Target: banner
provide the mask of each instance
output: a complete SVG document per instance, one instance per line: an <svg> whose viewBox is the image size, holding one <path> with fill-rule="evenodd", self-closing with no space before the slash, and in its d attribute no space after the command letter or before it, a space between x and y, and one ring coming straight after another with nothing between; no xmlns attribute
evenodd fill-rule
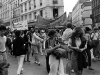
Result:
<svg viewBox="0 0 100 75"><path fill-rule="evenodd" d="M64 26L67 22L67 19L66 12L58 18L56 20L51 23L50 22L50 27L60 26Z"/></svg>
<svg viewBox="0 0 100 75"><path fill-rule="evenodd" d="M63 25L67 24L67 20L66 11L64 14L57 18L53 20L49 19L46 19L42 17L39 15L37 17L37 23L36 27L39 28L50 28L58 26L65 26Z"/></svg>
<svg viewBox="0 0 100 75"><path fill-rule="evenodd" d="M14 30L18 29L16 30L28 30L28 24L26 19L25 21L21 21L16 23L14 23L13 28Z"/></svg>
<svg viewBox="0 0 100 75"><path fill-rule="evenodd" d="M46 27L51 23L49 22L53 22L52 21L51 19L46 19L39 15L37 17L37 23L36 27L43 27L41 26Z"/></svg>

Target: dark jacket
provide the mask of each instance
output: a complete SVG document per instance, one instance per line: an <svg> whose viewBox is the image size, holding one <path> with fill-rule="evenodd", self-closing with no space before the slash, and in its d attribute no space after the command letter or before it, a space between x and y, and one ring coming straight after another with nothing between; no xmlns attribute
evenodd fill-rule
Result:
<svg viewBox="0 0 100 75"><path fill-rule="evenodd" d="M88 64L87 63L87 56L86 51L81 52L74 50L73 49L74 55L78 56L77 57L78 69L81 70L83 70L83 68L86 68ZM80 46L80 49L84 48L86 43L86 40L84 36L81 40L82 42ZM75 40L75 38L72 38L72 46L75 47L76 47Z"/></svg>
<svg viewBox="0 0 100 75"><path fill-rule="evenodd" d="M25 43L24 39L21 37L16 37L18 38L14 39L13 44L13 52L15 56L25 55L26 53L26 49L23 49L23 47Z"/></svg>

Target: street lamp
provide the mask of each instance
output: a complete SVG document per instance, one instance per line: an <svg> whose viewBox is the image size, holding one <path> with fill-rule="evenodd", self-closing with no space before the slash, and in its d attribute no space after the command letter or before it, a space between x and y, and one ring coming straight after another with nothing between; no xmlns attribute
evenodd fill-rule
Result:
<svg viewBox="0 0 100 75"><path fill-rule="evenodd" d="M92 13L90 16L90 17L92 20L92 29L95 25L94 24L94 17Z"/></svg>
<svg viewBox="0 0 100 75"><path fill-rule="evenodd" d="M85 19L86 18L82 17L83 25L84 27L85 23Z"/></svg>

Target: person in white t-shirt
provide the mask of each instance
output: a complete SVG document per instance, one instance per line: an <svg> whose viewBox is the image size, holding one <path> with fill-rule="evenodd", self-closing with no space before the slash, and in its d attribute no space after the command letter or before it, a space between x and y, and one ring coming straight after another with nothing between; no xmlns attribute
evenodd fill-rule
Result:
<svg viewBox="0 0 100 75"><path fill-rule="evenodd" d="M35 31L32 36L32 49L34 50L35 62L36 64L40 65L40 62L38 57L39 53L39 43L45 41L43 39L39 37L38 32L38 30L36 28Z"/></svg>
<svg viewBox="0 0 100 75"><path fill-rule="evenodd" d="M7 63L7 59L6 46L6 36L4 36L4 31L5 33L6 27L4 26L0 26L0 55L2 55L4 61ZM0 60L1 60L1 59L0 58Z"/></svg>
<svg viewBox="0 0 100 75"><path fill-rule="evenodd" d="M63 32L62 39L66 45L67 44L68 44L69 37L70 37L73 31L72 28L72 24L68 23L70 24L67 24L67 29Z"/></svg>

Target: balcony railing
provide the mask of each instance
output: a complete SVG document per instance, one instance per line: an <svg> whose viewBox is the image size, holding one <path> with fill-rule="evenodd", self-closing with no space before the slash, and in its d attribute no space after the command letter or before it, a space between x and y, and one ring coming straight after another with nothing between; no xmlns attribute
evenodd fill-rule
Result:
<svg viewBox="0 0 100 75"><path fill-rule="evenodd" d="M53 4L58 4L58 1L53 0Z"/></svg>

